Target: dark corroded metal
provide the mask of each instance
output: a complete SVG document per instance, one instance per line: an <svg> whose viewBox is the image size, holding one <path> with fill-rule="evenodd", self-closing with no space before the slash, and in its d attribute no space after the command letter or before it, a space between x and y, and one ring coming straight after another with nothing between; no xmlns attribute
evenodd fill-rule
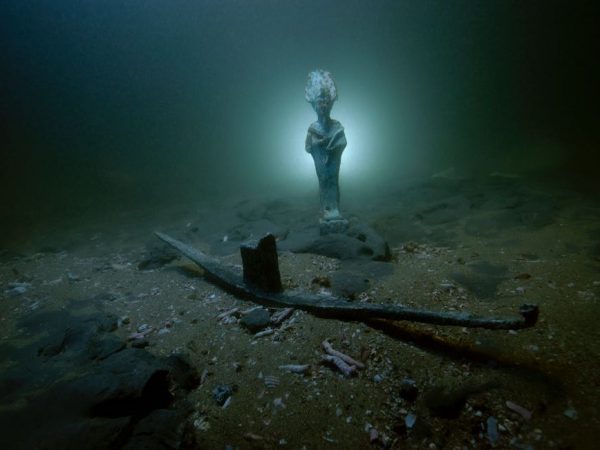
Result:
<svg viewBox="0 0 600 450"><path fill-rule="evenodd" d="M242 273L234 268L226 266L215 259L165 234L157 232L156 234L160 239L169 244L204 269L206 279L234 295L270 307L291 307L303 310L322 317L361 321L374 318L396 320L402 320L448 326L456 326L493 329L520 329L535 326L539 311L537 305L522 305L521 310L521 317L509 318L489 318L477 316L464 312L437 312L395 305L354 303L332 296L327 297L305 293L288 294L283 292L267 292L247 284L244 282Z"/></svg>
<svg viewBox="0 0 600 450"><path fill-rule="evenodd" d="M243 244L240 248L243 266L243 279L246 285L253 286L267 292L281 292L282 290L275 237L271 234L268 234L260 240Z"/></svg>

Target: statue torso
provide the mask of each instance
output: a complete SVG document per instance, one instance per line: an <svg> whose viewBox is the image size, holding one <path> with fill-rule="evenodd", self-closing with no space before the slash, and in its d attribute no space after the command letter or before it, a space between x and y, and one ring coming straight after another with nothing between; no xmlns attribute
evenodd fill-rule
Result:
<svg viewBox="0 0 600 450"><path fill-rule="evenodd" d="M331 119L331 122L329 127L326 131L318 121L311 124L307 132L306 145L306 151L312 153L316 151L341 153L347 145L343 127L338 120Z"/></svg>

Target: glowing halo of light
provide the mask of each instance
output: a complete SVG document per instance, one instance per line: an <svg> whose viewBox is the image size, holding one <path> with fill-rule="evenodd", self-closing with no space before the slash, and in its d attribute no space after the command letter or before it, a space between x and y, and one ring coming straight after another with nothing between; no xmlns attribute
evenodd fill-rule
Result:
<svg viewBox="0 0 600 450"><path fill-rule="evenodd" d="M336 79L340 92L339 98L334 105L330 115L344 126L348 144L342 156L340 171L340 186L343 197L346 190L376 189L403 176L411 163L411 154L406 137L407 118L404 111L393 101L377 90L367 89L370 79ZM260 113L252 123L251 130L255 147L261 156L253 157L249 162L259 164L255 172L260 175L256 183L268 189L298 191L319 190L313 159L305 150L305 141L308 128L317 118L310 104L304 100L303 91L305 79L295 73L282 78L260 100ZM255 103L250 113L256 113ZM268 176L263 175L268 167Z"/></svg>
<svg viewBox="0 0 600 450"><path fill-rule="evenodd" d="M294 185L305 185L316 181L314 163L310 154L305 151L305 140L308 127L316 118L314 113L308 104L303 104L299 107L286 109L282 108L279 114L279 131L270 145L274 147L272 151L275 161L287 183ZM345 129L348 144L342 156L340 172L340 183L353 183L363 180L371 175L375 169L374 165L376 161L372 144L375 140L370 137L372 127L368 119L360 114L360 109L354 105L352 110L336 105L332 116L341 122Z"/></svg>

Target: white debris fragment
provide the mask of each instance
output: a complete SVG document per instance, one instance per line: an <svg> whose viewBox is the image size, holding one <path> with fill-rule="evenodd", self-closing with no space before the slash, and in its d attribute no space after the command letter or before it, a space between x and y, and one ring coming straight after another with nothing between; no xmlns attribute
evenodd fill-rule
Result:
<svg viewBox="0 0 600 450"><path fill-rule="evenodd" d="M532 412L521 406L511 401L506 401L506 406L511 410L517 413L527 420L530 420L532 416Z"/></svg>
<svg viewBox="0 0 600 450"><path fill-rule="evenodd" d="M330 355L322 355L322 361L328 363L332 364L341 372L346 376L349 377L356 373L356 366L347 364L344 360L336 356Z"/></svg>
<svg viewBox="0 0 600 450"><path fill-rule="evenodd" d="M288 364L286 365L281 365L280 364L279 369L290 372L298 374L305 374L309 372L310 370L310 365L308 364L302 364L304 365L296 364Z"/></svg>
<svg viewBox="0 0 600 450"><path fill-rule="evenodd" d="M272 389L276 387L280 384L280 381L278 377L269 375L265 375L267 376L264 376L264 383L267 387Z"/></svg>
<svg viewBox="0 0 600 450"><path fill-rule="evenodd" d="M270 320L272 324L277 325L283 322L284 321L293 313L294 309L292 308L285 308L276 312L272 315Z"/></svg>
<svg viewBox="0 0 600 450"><path fill-rule="evenodd" d="M28 289L32 285L29 283L19 283L15 282L13 283L9 283L8 286L9 289L4 290L4 294L9 296L12 297L22 295L26 293Z"/></svg>
<svg viewBox="0 0 600 450"><path fill-rule="evenodd" d="M274 330L270 328L265 329L265 330L255 333L253 337L256 338L258 338L273 334L274 332Z"/></svg>
<svg viewBox="0 0 600 450"><path fill-rule="evenodd" d="M340 359L350 366L353 366L360 369L364 369L365 365L361 362L354 359L348 355L333 349L330 343L326 340L321 343L323 348L327 354L335 357Z"/></svg>
<svg viewBox="0 0 600 450"><path fill-rule="evenodd" d="M369 440L371 444L375 443L379 438L379 434L378 430L374 427L372 427L369 431Z"/></svg>

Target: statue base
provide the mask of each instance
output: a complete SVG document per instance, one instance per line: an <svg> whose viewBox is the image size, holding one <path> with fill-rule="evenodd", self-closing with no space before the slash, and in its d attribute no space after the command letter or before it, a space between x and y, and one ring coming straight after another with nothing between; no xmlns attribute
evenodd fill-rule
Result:
<svg viewBox="0 0 600 450"><path fill-rule="evenodd" d="M349 220L341 218L337 218L335 219L320 219L320 235L323 236L330 234L336 233L343 234L348 230L349 226Z"/></svg>

